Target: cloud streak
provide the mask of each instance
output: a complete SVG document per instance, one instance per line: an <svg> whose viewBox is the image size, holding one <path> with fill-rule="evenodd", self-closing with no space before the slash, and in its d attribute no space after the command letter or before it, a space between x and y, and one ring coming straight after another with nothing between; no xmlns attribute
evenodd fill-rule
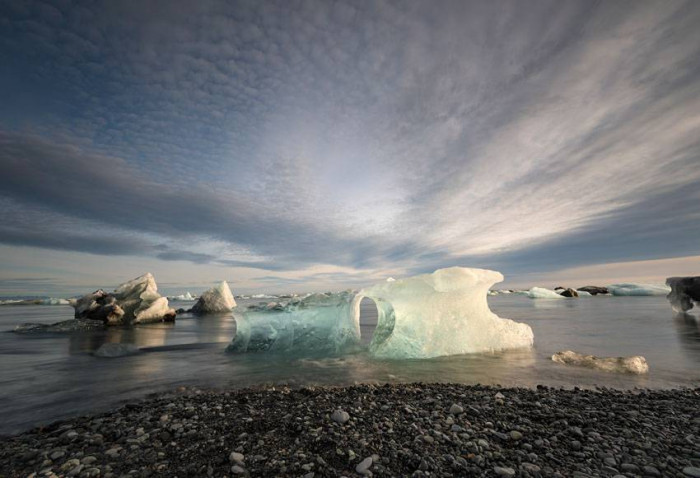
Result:
<svg viewBox="0 0 700 478"><path fill-rule="evenodd" d="M292 2L236 3L203 1L137 4L24 2L0 7L0 98L5 106L0 113L0 193L2 204L0 243L111 255L132 255L189 262L200 267L244 267L293 272L302 280L348 283L357 279L346 274L311 277L305 270L320 264L353 269L369 278L381 271L417 272L455 263L498 268L507 273L551 270L595 262L635 260L697 254L700 129L700 8L696 2L634 3L552 2L446 2L438 9L420 2Z"/></svg>

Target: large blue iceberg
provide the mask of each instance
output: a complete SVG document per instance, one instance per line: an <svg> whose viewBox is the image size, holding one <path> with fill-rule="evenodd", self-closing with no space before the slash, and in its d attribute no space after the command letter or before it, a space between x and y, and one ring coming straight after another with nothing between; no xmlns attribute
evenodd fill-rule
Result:
<svg viewBox="0 0 700 478"><path fill-rule="evenodd" d="M378 312L377 326L369 346L369 353L376 357L396 359L437 357L448 355L495 351L533 346L533 332L528 325L497 317L488 307L487 292L492 285L503 280L501 273L489 270L454 267L418 276L381 283L355 293L317 294L283 303L272 303L267 306L254 306L236 317L238 327L236 337L226 350L234 352L260 351L341 352L360 346L359 306L362 299L367 296L375 302Z"/></svg>

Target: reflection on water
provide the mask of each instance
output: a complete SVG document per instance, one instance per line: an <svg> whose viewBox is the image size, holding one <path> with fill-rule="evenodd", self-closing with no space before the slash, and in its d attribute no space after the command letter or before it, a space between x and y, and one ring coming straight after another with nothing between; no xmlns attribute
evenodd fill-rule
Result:
<svg viewBox="0 0 700 478"><path fill-rule="evenodd" d="M489 297L492 310L501 316L528 323L536 334L534 349L420 360L375 360L363 352L334 357L312 356L297 357L263 354L228 355L222 352L235 334L236 326L233 314L200 318L184 315L173 324L155 324L129 328L116 328L88 333L19 335L0 332L0 433L13 433L36 424L113 406L121 401L184 385L223 387L243 387L259 385L345 385L360 382L452 382L531 386L539 383L554 386L671 387L700 385L700 327L694 315L675 316L663 297L601 297L564 300L536 300L516 295ZM560 365L549 360L553 353L565 349L605 356L642 354L647 358L651 369L648 376L618 375ZM72 318L72 308L65 306L27 306L23 307L0 307L0 331L6 331L23 322L49 323ZM145 351L141 354L113 359L101 359L90 354L107 342L134 343ZM376 307L371 300L361 303L361 341L366 346L376 325Z"/></svg>

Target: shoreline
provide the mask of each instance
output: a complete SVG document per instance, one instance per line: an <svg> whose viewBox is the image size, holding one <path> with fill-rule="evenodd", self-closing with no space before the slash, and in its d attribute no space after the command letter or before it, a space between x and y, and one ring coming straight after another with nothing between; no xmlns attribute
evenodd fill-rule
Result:
<svg viewBox="0 0 700 478"><path fill-rule="evenodd" d="M152 395L104 413L75 417L9 437L0 437L0 476L100 476L104 477L173 475L182 476L370 476L578 476L700 476L700 388L664 390L567 389L559 388L506 388L495 386L414 383L341 387L274 388L231 390L188 389Z"/></svg>

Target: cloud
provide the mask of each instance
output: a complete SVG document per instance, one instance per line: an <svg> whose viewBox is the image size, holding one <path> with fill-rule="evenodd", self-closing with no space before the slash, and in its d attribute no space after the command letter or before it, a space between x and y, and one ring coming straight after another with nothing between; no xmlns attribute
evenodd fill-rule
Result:
<svg viewBox="0 0 700 478"><path fill-rule="evenodd" d="M635 3L553 2L444 2L439 9L427 3L353 2L203 2L48 5L42 2L0 6L0 102L0 193L6 205L0 227L0 243L114 255L139 255L200 265L295 271L299 281L353 283L350 273L313 277L306 271L317 264L328 264L374 278L382 270L424 271L455 263L498 268L510 273L553 270L587 263L690 255L700 252L692 240L700 231L697 208L700 179L700 71L695 60L700 54L700 8L696 2Z"/></svg>

